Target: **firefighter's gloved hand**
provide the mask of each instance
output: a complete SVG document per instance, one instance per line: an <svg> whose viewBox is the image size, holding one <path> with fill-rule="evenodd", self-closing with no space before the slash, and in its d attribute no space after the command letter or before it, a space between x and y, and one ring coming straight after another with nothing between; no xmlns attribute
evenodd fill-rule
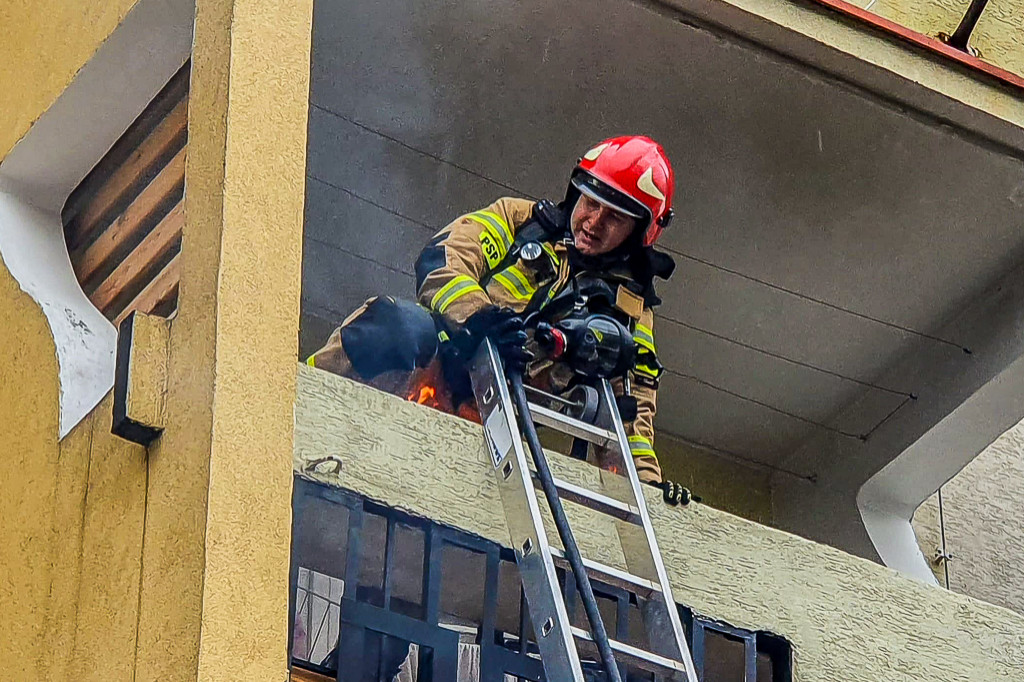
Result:
<svg viewBox="0 0 1024 682"><path fill-rule="evenodd" d="M649 484L662 490L664 501L668 504L675 506L680 505L687 505L692 499L692 495L689 489L679 484L669 480L665 480L661 482L650 481Z"/></svg>
<svg viewBox="0 0 1024 682"><path fill-rule="evenodd" d="M533 354L525 348L528 338L522 318L514 311L508 308L499 308L495 306L489 306L470 316L463 326L468 335L473 349L485 338L490 338L508 368L518 372L524 371L528 362L533 359Z"/></svg>

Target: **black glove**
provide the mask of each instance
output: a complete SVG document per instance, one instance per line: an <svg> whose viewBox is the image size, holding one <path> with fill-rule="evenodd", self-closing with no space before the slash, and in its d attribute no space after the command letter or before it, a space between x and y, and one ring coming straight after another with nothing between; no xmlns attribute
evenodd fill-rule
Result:
<svg viewBox="0 0 1024 682"><path fill-rule="evenodd" d="M680 484L667 480L660 482L649 482L649 484L662 490L663 494L663 498L666 503L674 506L681 505L687 505L693 498L690 490Z"/></svg>
<svg viewBox="0 0 1024 682"><path fill-rule="evenodd" d="M484 338L490 338L508 368L521 373L525 370L527 363L533 359L533 354L525 348L528 338L522 318L514 311L508 308L498 308L490 305L470 316L463 326L468 338L467 350L472 353Z"/></svg>

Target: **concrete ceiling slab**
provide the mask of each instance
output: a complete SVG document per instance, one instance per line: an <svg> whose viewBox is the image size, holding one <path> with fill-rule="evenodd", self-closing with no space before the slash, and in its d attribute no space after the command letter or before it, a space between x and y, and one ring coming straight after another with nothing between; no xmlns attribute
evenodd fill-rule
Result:
<svg viewBox="0 0 1024 682"><path fill-rule="evenodd" d="M379 208L318 179L312 177L307 185L306 212L307 228L304 235L307 242L325 244L408 275L413 276L413 265L420 250L436 230L393 214L382 222ZM359 226L368 238L361 240L358 245L352 243L351 234L336 227L346 223Z"/></svg>
<svg viewBox="0 0 1024 682"><path fill-rule="evenodd" d="M680 439L743 460L781 469L785 460L794 447L808 438L819 427L749 400L673 374L666 374L659 392L659 428ZM802 477L814 475L814 462L801 462L799 466L785 471Z"/></svg>
<svg viewBox="0 0 1024 682"><path fill-rule="evenodd" d="M679 321L774 354L863 381L870 381L885 365L886 360L878 355L879 348L893 349L908 348L917 335L892 326L868 320L836 307L822 304L820 299L789 293L765 281L755 281L738 271L728 272L708 261L703 263L677 256L677 271L668 285L660 288L664 302L657 312L665 318ZM900 386L888 386L895 390L906 390Z"/></svg>

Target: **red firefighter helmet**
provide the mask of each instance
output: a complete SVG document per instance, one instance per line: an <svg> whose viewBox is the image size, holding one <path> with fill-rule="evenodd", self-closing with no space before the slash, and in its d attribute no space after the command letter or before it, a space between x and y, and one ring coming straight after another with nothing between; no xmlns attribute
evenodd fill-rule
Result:
<svg viewBox="0 0 1024 682"><path fill-rule="evenodd" d="M571 176L571 184L580 192L600 202L639 220L643 246L652 246L672 219L672 199L674 184L674 174L668 158L660 144L645 136L621 136L605 140L588 151L579 161Z"/></svg>

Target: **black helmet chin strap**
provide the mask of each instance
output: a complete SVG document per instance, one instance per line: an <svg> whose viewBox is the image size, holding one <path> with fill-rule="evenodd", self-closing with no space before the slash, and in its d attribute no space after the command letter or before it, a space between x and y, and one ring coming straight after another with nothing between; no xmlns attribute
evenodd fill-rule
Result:
<svg viewBox="0 0 1024 682"><path fill-rule="evenodd" d="M673 209L668 208L662 216L658 220L658 224L664 229L668 227L671 223L674 218L675 214Z"/></svg>
<svg viewBox="0 0 1024 682"><path fill-rule="evenodd" d="M571 220L571 214L581 194L571 181L567 183L567 187L564 199L559 205L565 212L567 225Z"/></svg>

